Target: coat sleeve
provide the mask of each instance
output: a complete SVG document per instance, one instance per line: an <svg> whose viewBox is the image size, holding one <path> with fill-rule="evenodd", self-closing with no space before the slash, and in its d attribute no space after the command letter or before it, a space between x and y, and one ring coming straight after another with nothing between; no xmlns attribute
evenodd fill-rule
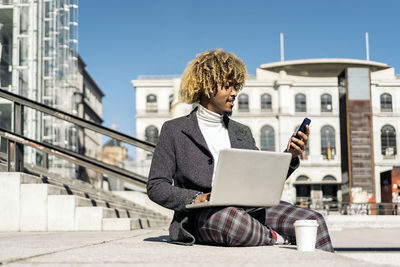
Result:
<svg viewBox="0 0 400 267"><path fill-rule="evenodd" d="M296 159L292 159L288 170L287 177L288 179L290 175L299 167L300 163L299 157L294 158Z"/></svg>
<svg viewBox="0 0 400 267"><path fill-rule="evenodd" d="M164 207L178 211L186 211L185 205L190 203L195 195L199 191L188 189L186 189L175 186L173 178L176 172L176 165L175 145L172 125L167 122L163 126L161 130L159 139L153 157L150 170L148 183L147 184L147 192L150 199L160 205Z"/></svg>

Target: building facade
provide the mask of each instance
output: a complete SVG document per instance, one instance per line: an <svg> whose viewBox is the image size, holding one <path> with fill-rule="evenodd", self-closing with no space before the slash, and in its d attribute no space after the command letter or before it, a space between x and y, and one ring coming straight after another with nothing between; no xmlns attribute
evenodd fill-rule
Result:
<svg viewBox="0 0 400 267"><path fill-rule="evenodd" d="M78 56L77 89L73 92L73 96L72 100L74 104L74 108L72 110L72 114L76 115L84 119L101 125L103 123L102 114L102 99L105 95L86 69L86 65L80 56ZM71 144L70 148L83 155L85 155L98 160L102 160L102 135L93 131L71 125L72 132L70 134L70 138L76 142ZM101 188L102 177L101 174L86 168L75 166L75 176L82 180L87 181Z"/></svg>
<svg viewBox="0 0 400 267"><path fill-rule="evenodd" d="M83 61L79 59L78 50L78 0L0 0L0 88L72 114L101 123L101 100L103 94L85 69ZM78 152L82 152L82 145L86 145L86 152L101 157L101 137L88 134L83 137L82 129L78 129L73 125L45 114L31 110L25 108L24 136L40 141L54 144ZM77 166L55 157L48 157L50 171L71 177L77 177L79 171ZM0 98L1 126L8 129L12 129L12 104ZM39 151L26 147L24 156L26 163L42 165L44 161L43 156ZM5 151L4 139L0 150Z"/></svg>
<svg viewBox="0 0 400 267"><path fill-rule="evenodd" d="M309 59L263 64L256 71L256 75L248 79L243 90L238 94L232 118L250 127L258 147L263 150L282 151L286 148L289 137L298 128L304 117L311 118L311 133L306 151L301 157L301 165L288 179L283 196L287 200L301 205L319 207L325 203L333 203L342 201L343 190L352 190L352 201L369 202L373 193L375 202L381 202L380 174L393 168L399 161L399 148L398 133L400 129L400 77L396 76L393 68L383 63L362 60L346 59ZM373 151L374 169L369 175L374 179L373 192L366 192L363 188L346 186L349 177L344 177L342 163L348 159L341 153L341 135L344 130L341 126L340 111L340 74L351 68L360 68L367 69L370 77L370 95ZM186 104L176 105L177 93L179 86L179 77L141 77L132 81L136 96L136 137L156 143L163 122L189 112L194 107ZM137 150L137 162L150 162L151 156L143 151Z"/></svg>

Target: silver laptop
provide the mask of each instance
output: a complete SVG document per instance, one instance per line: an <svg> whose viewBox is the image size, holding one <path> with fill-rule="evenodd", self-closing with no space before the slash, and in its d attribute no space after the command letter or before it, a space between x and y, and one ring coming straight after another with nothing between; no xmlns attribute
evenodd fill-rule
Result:
<svg viewBox="0 0 400 267"><path fill-rule="evenodd" d="M279 204L291 159L291 153L236 149L225 149L220 151L219 157L213 182L210 199L209 201L196 204L187 204L186 208L191 209L218 206L246 206L253 207L274 206Z"/></svg>

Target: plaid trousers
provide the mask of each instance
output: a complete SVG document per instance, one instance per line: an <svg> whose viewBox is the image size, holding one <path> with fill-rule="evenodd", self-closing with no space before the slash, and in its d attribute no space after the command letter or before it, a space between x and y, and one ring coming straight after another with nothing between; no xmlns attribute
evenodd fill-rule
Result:
<svg viewBox="0 0 400 267"><path fill-rule="evenodd" d="M295 206L287 202L282 201L277 206L255 209L235 207L213 208L199 210L192 216L193 228L193 232L197 243L215 245L238 246L253 246L272 245L276 243L271 229L278 233L291 244L296 244L294 221L301 219L310 219L317 220L319 225L317 231L316 248L319 249L332 252L334 251L326 224L322 215L316 211Z"/></svg>

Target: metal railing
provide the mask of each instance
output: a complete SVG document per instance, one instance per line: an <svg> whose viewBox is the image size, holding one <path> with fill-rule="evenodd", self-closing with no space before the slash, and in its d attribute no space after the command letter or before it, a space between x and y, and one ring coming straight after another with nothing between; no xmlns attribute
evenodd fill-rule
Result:
<svg viewBox="0 0 400 267"><path fill-rule="evenodd" d="M14 132L0 127L0 137L7 139L7 154L8 170L23 172L24 168L23 156L24 152L24 146L30 146L46 154L50 154L64 159L68 161L93 170L100 173L109 175L127 182L142 186L146 184L148 178L139 174L99 161L95 159L58 146L29 139L23 136L23 119L24 107L28 107L33 109L50 115L62 120L93 131L117 140L145 150L153 153L156 145L127 135L86 120L79 117L51 107L47 106L43 104L1 89L0 90L0 97L14 102Z"/></svg>
<svg viewBox="0 0 400 267"><path fill-rule="evenodd" d="M340 214L345 215L400 215L400 203L385 202L379 203L356 203L341 202L339 205L339 210Z"/></svg>
<svg viewBox="0 0 400 267"><path fill-rule="evenodd" d="M327 215L331 212L337 212L342 215L400 215L400 203L396 202L379 202L381 203L373 202L358 203L352 202L329 201L323 200L315 200L313 201L311 197L296 197L296 205L301 207L314 209L326 212Z"/></svg>

